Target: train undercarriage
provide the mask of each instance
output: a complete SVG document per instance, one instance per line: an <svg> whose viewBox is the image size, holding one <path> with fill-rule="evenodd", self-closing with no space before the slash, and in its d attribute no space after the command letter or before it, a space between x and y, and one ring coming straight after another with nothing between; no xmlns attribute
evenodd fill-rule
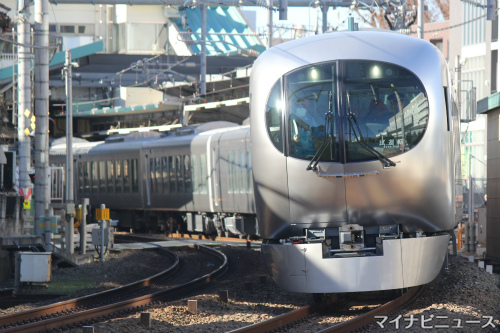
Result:
<svg viewBox="0 0 500 333"><path fill-rule="evenodd" d="M137 232L185 233L245 238L256 238L258 230L257 221L255 215L235 214L216 214L195 212L161 211L140 211L118 210L111 210L111 218L119 221L118 228L122 230L133 230Z"/></svg>

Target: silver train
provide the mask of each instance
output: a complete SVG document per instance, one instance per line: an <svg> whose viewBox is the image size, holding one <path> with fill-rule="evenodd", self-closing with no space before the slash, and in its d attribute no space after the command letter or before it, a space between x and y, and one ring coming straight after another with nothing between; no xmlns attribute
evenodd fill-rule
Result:
<svg viewBox="0 0 500 333"><path fill-rule="evenodd" d="M253 191L253 181L251 172L250 137L249 127L225 122L214 122L179 130L165 137L155 132L135 133L119 138L111 138L107 141L94 143L78 139L73 144L75 172L75 202L81 202L81 198L89 198L91 206L97 208L104 203L110 210L110 217L119 221L118 227L145 231L149 230L169 232L190 232L194 233L245 236L250 237L258 234ZM60 139L50 146L51 166L65 165L66 139Z"/></svg>
<svg viewBox="0 0 500 333"><path fill-rule="evenodd" d="M263 254L276 283L288 291L312 293L351 292L405 288L430 282L437 276L445 260L451 232L462 217L458 201L462 192L454 182L460 178L460 160L459 117L446 60L432 44L419 39L394 33L378 31L357 31L325 34L288 42L269 49L255 61L250 81L252 157L256 207Z"/></svg>
<svg viewBox="0 0 500 333"><path fill-rule="evenodd" d="M252 70L250 85L251 111L250 126L222 123L211 123L183 129L164 137L153 134L133 134L121 139L98 143L74 142L76 199L88 197L93 208L104 202L122 228L262 237L263 256L276 283L286 290L313 294L396 289L428 283L435 278L443 264L452 231L460 220L462 211L457 200L462 191L454 182L461 177L460 162L459 117L445 59L433 45L415 38L389 32L360 31L356 32L338 32L296 40L271 48L258 58ZM63 142L53 144L50 151L52 164L63 164L66 147Z"/></svg>

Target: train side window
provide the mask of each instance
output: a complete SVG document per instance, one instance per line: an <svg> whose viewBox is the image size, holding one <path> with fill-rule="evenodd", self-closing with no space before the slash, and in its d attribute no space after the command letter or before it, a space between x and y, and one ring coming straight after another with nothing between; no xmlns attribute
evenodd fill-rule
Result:
<svg viewBox="0 0 500 333"><path fill-rule="evenodd" d="M185 193L192 193L192 190L191 167L189 155L184 155L184 169L185 189Z"/></svg>
<svg viewBox="0 0 500 333"><path fill-rule="evenodd" d="M161 159L162 169L163 188L163 193L169 193L169 181L168 168L167 159L166 157L162 157Z"/></svg>
<svg viewBox="0 0 500 333"><path fill-rule="evenodd" d="M252 193L253 191L253 184L252 173L251 156L251 152L248 150L246 155L247 159L247 193Z"/></svg>
<svg viewBox="0 0 500 333"><path fill-rule="evenodd" d="M233 163L232 153L230 150L228 153L227 165L228 163L228 193L233 193L233 175L234 173L233 168L234 170Z"/></svg>
<svg viewBox="0 0 500 333"><path fill-rule="evenodd" d="M448 87L444 87L444 94L446 111L447 125L447 130L450 131L451 131L450 115L449 100L449 94Z"/></svg>
<svg viewBox="0 0 500 333"><path fill-rule="evenodd" d="M156 188L155 171L155 161L153 157L149 158L150 180L150 186L152 194L157 192Z"/></svg>
<svg viewBox="0 0 500 333"><path fill-rule="evenodd" d="M175 168L174 158L173 156L169 156L168 159L169 172L170 186L170 193L176 193L177 191L176 173Z"/></svg>
<svg viewBox="0 0 500 333"><path fill-rule="evenodd" d="M163 191L162 187L163 187L162 173L161 164L161 158L156 156L155 161L156 187L157 187L156 190L157 193L162 193Z"/></svg>
<svg viewBox="0 0 500 333"><path fill-rule="evenodd" d="M236 150L232 153L234 153L234 169L235 171L233 175L234 175L234 191L235 193L239 193L241 188L240 179L241 181L240 173L241 175L241 165L239 159L239 154L238 150Z"/></svg>
<svg viewBox="0 0 500 333"><path fill-rule="evenodd" d="M201 153L200 158L200 169L201 173L200 190L200 194L207 194L207 184L208 180L207 167L206 155Z"/></svg>
<svg viewBox="0 0 500 333"><path fill-rule="evenodd" d="M247 184L246 183L247 179L246 174L247 173L245 152L244 150L240 150L240 185L240 193L245 193L247 188Z"/></svg>
<svg viewBox="0 0 500 333"><path fill-rule="evenodd" d="M123 161L124 181L124 191L125 193L129 193L130 191L130 175L129 164L129 160L125 160Z"/></svg>
<svg viewBox="0 0 500 333"><path fill-rule="evenodd" d="M82 163L78 163L78 180L79 178L78 191L81 194L85 193L84 192L84 181L83 170Z"/></svg>
<svg viewBox="0 0 500 333"><path fill-rule="evenodd" d="M107 161L107 173L108 189L108 193L114 193L114 185L115 181L114 172L114 162L112 161Z"/></svg>
<svg viewBox="0 0 500 333"><path fill-rule="evenodd" d="M281 80L277 81L271 90L266 107L266 121L268 134L272 142L277 149L281 152L283 152L282 127L282 111L283 107L281 89Z"/></svg>
<svg viewBox="0 0 500 333"><path fill-rule="evenodd" d="M192 192L195 193L199 193L200 186L199 179L199 174L198 159L198 155L193 155L191 158L191 164L192 184Z"/></svg>
<svg viewBox="0 0 500 333"><path fill-rule="evenodd" d="M132 191L133 193L137 193L138 191L138 160L133 158L131 166L132 180Z"/></svg>
<svg viewBox="0 0 500 333"><path fill-rule="evenodd" d="M98 162L96 161L92 161L91 164L91 169L92 187L92 193L98 193L99 187L98 168Z"/></svg>
<svg viewBox="0 0 500 333"><path fill-rule="evenodd" d="M106 185L107 187L106 180L106 166L105 161L99 161L99 182L100 186L99 191L101 193L106 193Z"/></svg>
<svg viewBox="0 0 500 333"><path fill-rule="evenodd" d="M115 185L116 193L122 193L122 181L123 183L122 174L122 162L121 160L117 160L116 162L115 160L116 171L116 180Z"/></svg>
<svg viewBox="0 0 500 333"><path fill-rule="evenodd" d="M84 177L84 192L86 193L90 193L91 187L90 189L91 183L90 185L89 171L90 163L85 162L83 163Z"/></svg>
<svg viewBox="0 0 500 333"><path fill-rule="evenodd" d="M182 193L184 192L184 188L183 169L182 156L176 156L176 161L177 181L177 193Z"/></svg>

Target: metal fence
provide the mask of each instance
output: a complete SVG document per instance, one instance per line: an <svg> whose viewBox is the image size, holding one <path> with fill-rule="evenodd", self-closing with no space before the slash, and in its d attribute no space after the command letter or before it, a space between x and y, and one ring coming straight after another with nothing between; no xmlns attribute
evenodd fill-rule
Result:
<svg viewBox="0 0 500 333"><path fill-rule="evenodd" d="M486 196L487 192L487 179L483 178L472 178L468 179L462 179L463 193L463 209L464 219L470 222L477 220L478 208L486 206L487 198ZM470 214L474 215L474 220L469 219ZM468 205L470 201L473 205Z"/></svg>
<svg viewBox="0 0 500 333"><path fill-rule="evenodd" d="M51 202L63 202L64 190L63 167L50 167L50 184Z"/></svg>

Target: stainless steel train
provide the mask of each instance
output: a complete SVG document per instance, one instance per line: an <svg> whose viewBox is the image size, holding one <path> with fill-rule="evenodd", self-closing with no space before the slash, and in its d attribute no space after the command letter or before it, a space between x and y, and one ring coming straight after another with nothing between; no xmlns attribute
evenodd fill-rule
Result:
<svg viewBox="0 0 500 333"><path fill-rule="evenodd" d="M306 38L278 45L264 52L257 60L252 70L250 85L251 111L250 126L222 123L209 123L195 127L183 128L166 136L139 134L98 143L74 143L76 198L89 197L92 206L105 203L121 227L130 228L261 237L263 255L276 283L287 290L314 294L396 289L428 283L435 278L443 264L452 231L460 220L462 211L457 200L462 192L454 182L461 177L460 164L459 117L452 84L445 59L433 45L419 39L389 32L373 31L339 32ZM65 142L51 146L52 164L64 161Z"/></svg>
<svg viewBox="0 0 500 333"><path fill-rule="evenodd" d="M257 59L253 67L250 81L252 154L255 197L260 236L263 240L262 251L277 284L285 289L296 292L319 293L366 291L405 288L430 282L437 276L443 264L452 231L460 220L462 214L458 201L462 192L454 182L460 178L460 161L459 116L446 60L438 49L426 41L396 33L376 31L355 31L330 33L283 43L268 50Z"/></svg>
<svg viewBox="0 0 500 333"><path fill-rule="evenodd" d="M79 140L73 143L75 174L75 200L80 203L82 198L89 198L92 208L104 203L110 210L111 218L119 221L118 227L125 228L171 232L186 232L243 236L254 236L258 234L253 191L253 181L251 171L250 138L249 127L226 122L214 122L181 129L166 136L153 132L136 133L95 143ZM50 147L51 166L65 164L66 140L60 139Z"/></svg>

